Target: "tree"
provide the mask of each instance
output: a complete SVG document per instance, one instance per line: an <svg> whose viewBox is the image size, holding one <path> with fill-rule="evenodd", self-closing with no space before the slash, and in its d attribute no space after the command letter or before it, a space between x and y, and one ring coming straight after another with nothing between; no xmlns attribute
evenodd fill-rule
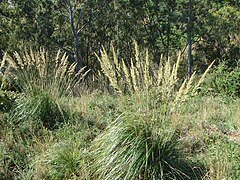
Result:
<svg viewBox="0 0 240 180"><path fill-rule="evenodd" d="M53 13L51 0L45 0L41 1L37 0L25 0L21 1L13 1L11 6L9 6L8 2L2 2L0 7L0 11L1 19L0 25L4 31L0 31L0 36L2 40L1 45L3 50L10 50L12 51L20 49L25 45L38 46L45 46L50 47L52 43L51 39L54 29L54 25L52 20L53 18Z"/></svg>
<svg viewBox="0 0 240 180"><path fill-rule="evenodd" d="M196 62L196 66L205 68L208 64L214 60L218 60L216 62L224 61L228 62L228 66L235 66L237 62L240 58L240 50L239 46L240 40L240 11L239 13L240 4L236 1L214 1L206 0L202 1L198 0L195 0L195 5L193 9L194 15L194 39L193 44Z"/></svg>
<svg viewBox="0 0 240 180"><path fill-rule="evenodd" d="M240 5L238 1L234 0L229 1L225 0L220 1L202 0L140 0L136 1L132 0L73 0L30 0L12 1L12 6L11 8L6 0L0 2L0 48L4 51L9 51L20 50L23 46L28 45L34 48L40 46L46 47L50 50L59 48L68 53L70 60L78 63L78 67L87 66L90 68L98 68L98 63L94 53L99 54L103 45L108 50L112 42L118 50L117 52L119 57L127 60L131 58L133 53L132 44L132 39L136 40L140 47L147 47L155 59L158 64L161 53L165 57L174 56L180 49L184 54L188 44L192 44L189 48L194 65L191 69L202 69L214 59L227 61L232 64L240 58L240 50L239 46L240 38L240 18L239 11ZM189 4L193 3L191 13L191 17L189 20Z"/></svg>

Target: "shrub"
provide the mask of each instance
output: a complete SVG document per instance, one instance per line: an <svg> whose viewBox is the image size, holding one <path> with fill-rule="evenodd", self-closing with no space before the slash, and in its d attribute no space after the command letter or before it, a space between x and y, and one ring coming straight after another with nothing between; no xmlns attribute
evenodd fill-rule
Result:
<svg viewBox="0 0 240 180"><path fill-rule="evenodd" d="M240 94L240 68L238 67L236 67L232 69L227 68L223 62L222 64L218 65L208 76L206 80L201 89L203 93L208 93L225 95L232 96L239 96Z"/></svg>

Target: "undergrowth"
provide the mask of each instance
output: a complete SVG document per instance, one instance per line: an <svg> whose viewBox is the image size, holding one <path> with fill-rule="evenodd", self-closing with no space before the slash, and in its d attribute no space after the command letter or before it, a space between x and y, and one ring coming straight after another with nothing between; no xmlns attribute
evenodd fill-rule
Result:
<svg viewBox="0 0 240 180"><path fill-rule="evenodd" d="M6 72L4 76L4 81L16 85L17 95L12 97L10 93L4 91L1 95L0 124L0 179L224 179L239 179L239 146L240 140L239 105L240 101L236 98L231 98L224 96L199 96L200 87L211 65L202 76L198 76L194 73L190 79L183 80L178 78L181 56L176 61L162 58L159 65L154 65L147 50L143 53L139 53L139 47L134 43L135 55L131 60L119 60L113 46L109 55L104 48L98 58L102 69L99 79L108 79L102 84L109 82L109 86L105 87L110 93L97 90L91 93L82 92L80 97L73 97L73 91L77 86L81 86L81 82L88 72L85 67L77 73L73 71L75 65L68 62L66 55L59 52L54 60L42 49L38 51L26 51L22 54L15 53L14 59L5 54Z"/></svg>

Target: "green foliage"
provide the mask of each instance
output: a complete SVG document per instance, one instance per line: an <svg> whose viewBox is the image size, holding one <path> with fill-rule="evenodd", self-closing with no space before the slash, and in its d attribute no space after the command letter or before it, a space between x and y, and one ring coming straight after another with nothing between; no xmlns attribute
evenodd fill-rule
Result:
<svg viewBox="0 0 240 180"><path fill-rule="evenodd" d="M207 61L207 64L213 60L219 60L219 62L223 61L227 62L227 67L232 67L236 66L236 62L238 62L240 53L239 45L240 39L239 40L240 34L240 16L239 12L240 4L235 1L215 1L206 0L202 1L197 1L195 5L195 25L194 27L195 31L195 35L199 37L196 39L197 43L195 43L196 47L196 62L201 68Z"/></svg>
<svg viewBox="0 0 240 180"><path fill-rule="evenodd" d="M1 91L0 89L0 112L9 112L10 110L13 106L17 97L17 94L13 92L7 91Z"/></svg>
<svg viewBox="0 0 240 180"><path fill-rule="evenodd" d="M219 65L213 70L213 72L209 74L207 79L202 88L203 92L205 93L209 92L211 93L224 95L231 96L239 96L240 94L240 70L238 66L232 69L227 68L227 67L224 63Z"/></svg>
<svg viewBox="0 0 240 180"><path fill-rule="evenodd" d="M154 61L159 62L160 54L164 54L164 57L174 54L180 49L184 54L186 44L188 8L188 0L169 1L149 0L136 2L128 0L123 0L111 1L103 0L100 2L96 0L88 1L71 1L73 8L73 15L74 19L78 19L78 14L81 9L81 15L77 32L80 58L82 63L90 67L97 67L96 58L93 52L99 53L100 46L109 47L112 40L116 46L120 50L119 57L125 59L130 57L132 53L130 39L135 38L141 46L148 47L150 52L154 55ZM6 0L0 3L1 28L0 31L1 49L5 51L10 51L21 50L25 44L30 45L35 48L41 46L51 49L61 48L73 59L72 51L73 49L73 37L69 20L69 14L66 1L34 0L23 0L21 1L14 1L11 7ZM215 59L220 59L228 62L229 67L239 58L239 10L239 3L235 1L224 1L196 0L193 4L193 19L194 23L192 36L194 49L195 64L202 69Z"/></svg>
<svg viewBox="0 0 240 180"><path fill-rule="evenodd" d="M0 26L2 27L0 31L1 47L4 51L10 51L12 52L19 49L25 47L23 46L29 45L33 47L46 46L50 49L54 44L55 39L53 37L55 17L53 16L57 15L54 10L56 8L53 3L53 1L46 0L42 1L36 0L31 1L29 0L22 1L12 1L11 5L6 1L0 2L0 7L1 11L0 16L2 20Z"/></svg>

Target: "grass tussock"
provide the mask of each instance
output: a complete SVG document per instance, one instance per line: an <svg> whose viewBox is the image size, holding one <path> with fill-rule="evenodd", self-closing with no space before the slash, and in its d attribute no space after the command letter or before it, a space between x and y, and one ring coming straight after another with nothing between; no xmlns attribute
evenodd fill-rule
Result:
<svg viewBox="0 0 240 180"><path fill-rule="evenodd" d="M10 119L12 126L20 128L23 133L34 133L43 127L51 129L58 127L62 123L72 118L66 105L65 107L61 102L64 98L71 96L75 87L85 76L87 72L84 67L77 72L74 71L76 64L69 63L67 56L59 51L58 52L55 58L51 58L46 50L41 47L39 51L27 50L26 48L22 54L15 52L13 58L6 54L4 57L4 61L7 66L7 69L5 75L6 79L18 90L23 94L18 98L16 100L10 114Z"/></svg>
<svg viewBox="0 0 240 180"><path fill-rule="evenodd" d="M10 113L11 122L13 127L18 127L23 130L24 133L34 133L39 129L43 127L50 129L53 129L57 127L63 123L71 118L67 108L63 108L59 103L50 96L47 94L41 94L41 95L30 97L22 97L18 99L17 98L16 104L14 108Z"/></svg>
<svg viewBox="0 0 240 180"><path fill-rule="evenodd" d="M80 82L84 77L88 71L85 70L85 68L80 69L77 73L74 71L76 64L74 63L70 64L67 57L66 53L62 54L59 50L55 58L51 58L48 52L43 48L39 48L41 49L37 51L29 50L25 49L23 53L19 53L15 52L13 57L6 54L4 60L8 64L7 69L6 75L10 82L11 83L16 86L16 89L20 89L20 91L26 94L31 95L35 95L41 92L48 93L52 96L57 97L67 96L71 94L76 84Z"/></svg>
<svg viewBox="0 0 240 180"><path fill-rule="evenodd" d="M112 124L109 127L104 133L96 138L93 145L93 157L94 161L93 165L94 171L94 175L99 179L191 179L196 178L198 171L193 169L191 162L186 159L186 155L182 150L173 132L167 132L152 125L145 119L143 117L127 115L123 115Z"/></svg>
<svg viewBox="0 0 240 180"><path fill-rule="evenodd" d="M160 62L157 68L153 68L153 63L149 57L148 49L147 48L144 56L140 54L138 45L134 41L135 53L135 57L130 59L130 64L127 66L126 61L118 59L116 52L113 46L111 46L111 50L112 54L108 55L107 51L103 48L101 55L98 59L100 63L103 73L108 79L113 89L119 94L137 94L139 97L139 103L144 103L147 109L152 106L155 107L159 105L161 106L164 105L170 111L177 110L180 105L192 96L197 94L196 93L204 79L207 73L213 64L210 65L198 80L195 77L195 73L193 73L191 77L181 82L178 78L178 71L181 58L180 53L175 63L171 62L170 58L166 61L161 57ZM141 97L146 97L146 99Z"/></svg>

